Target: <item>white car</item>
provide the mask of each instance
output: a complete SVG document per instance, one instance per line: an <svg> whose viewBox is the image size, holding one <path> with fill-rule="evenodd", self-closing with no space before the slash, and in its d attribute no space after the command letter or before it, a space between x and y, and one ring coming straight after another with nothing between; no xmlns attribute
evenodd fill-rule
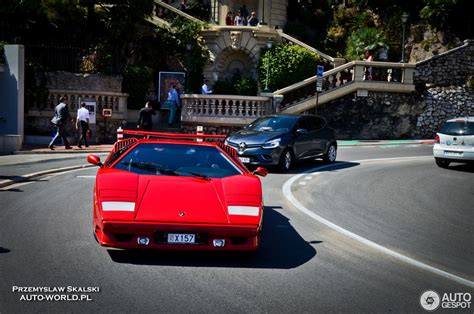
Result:
<svg viewBox="0 0 474 314"><path fill-rule="evenodd" d="M435 144L433 148L433 153L436 163L440 167L448 167L451 162L470 163L474 163L474 117L465 117L461 118L457 118L446 121L441 129L437 134L435 138Z"/></svg>

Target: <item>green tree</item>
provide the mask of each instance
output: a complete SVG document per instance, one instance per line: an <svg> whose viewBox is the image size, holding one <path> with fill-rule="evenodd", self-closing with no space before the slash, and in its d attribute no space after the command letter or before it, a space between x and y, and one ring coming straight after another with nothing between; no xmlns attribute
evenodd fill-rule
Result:
<svg viewBox="0 0 474 314"><path fill-rule="evenodd" d="M358 60L363 59L364 53L366 50L375 52L381 48L387 47L387 42L382 30L374 28L365 27L358 30L352 33L348 40L346 52L345 56L349 60Z"/></svg>
<svg viewBox="0 0 474 314"><path fill-rule="evenodd" d="M266 86L267 74L267 68L268 70L268 84L270 89L274 90L288 86L315 75L317 66L320 62L320 57L316 54L302 47L295 45L279 44L271 49L266 51L260 59L259 72L259 76L262 86Z"/></svg>
<svg viewBox="0 0 474 314"><path fill-rule="evenodd" d="M421 9L420 13L420 17L426 21L431 25L439 29L445 28L447 25L448 19L452 11L457 3L457 0L424 0L425 6Z"/></svg>
<svg viewBox="0 0 474 314"><path fill-rule="evenodd" d="M128 103L128 107L134 109L139 109L143 106L147 99L148 92L152 86L152 73L151 69L145 66L135 65L127 66L123 74L123 84L122 82L123 91L129 93Z"/></svg>

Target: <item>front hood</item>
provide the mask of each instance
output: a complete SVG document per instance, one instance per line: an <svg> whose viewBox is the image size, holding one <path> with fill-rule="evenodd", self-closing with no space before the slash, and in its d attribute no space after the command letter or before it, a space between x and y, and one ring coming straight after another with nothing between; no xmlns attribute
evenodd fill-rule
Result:
<svg viewBox="0 0 474 314"><path fill-rule="evenodd" d="M266 132L254 131L242 130L237 132L230 135L228 141L237 145L243 142L248 146L251 145L263 144L268 141L282 136L287 132Z"/></svg>
<svg viewBox="0 0 474 314"><path fill-rule="evenodd" d="M260 215L256 217L237 216L228 214L228 206L249 206L260 207L262 203L261 184L259 178L249 174L232 176L220 179L212 179L208 181L197 178L188 177L168 176L139 175L120 171L111 171L114 172L101 177L99 188L102 201L122 201L135 202L135 208L133 212L106 211L102 213L104 219L115 220L131 220L149 222L195 224L257 224L260 220Z"/></svg>
<svg viewBox="0 0 474 314"><path fill-rule="evenodd" d="M226 209L222 203L212 180L208 181L194 178L172 177L154 177L148 176L141 179L150 178L139 204L138 210L135 219L137 221L156 221L168 223L197 223L224 224L228 223L228 219Z"/></svg>

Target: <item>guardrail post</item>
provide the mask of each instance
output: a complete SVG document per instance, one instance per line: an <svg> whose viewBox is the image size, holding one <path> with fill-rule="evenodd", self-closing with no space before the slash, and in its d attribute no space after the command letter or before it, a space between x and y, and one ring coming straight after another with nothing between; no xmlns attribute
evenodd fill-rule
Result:
<svg viewBox="0 0 474 314"><path fill-rule="evenodd" d="M203 126L197 126L196 134L199 135L203 135ZM203 142L203 139L201 138L197 138L196 141L199 142Z"/></svg>
<svg viewBox="0 0 474 314"><path fill-rule="evenodd" d="M121 126L119 126L119 128L117 130L117 140L118 142L123 140L123 130Z"/></svg>

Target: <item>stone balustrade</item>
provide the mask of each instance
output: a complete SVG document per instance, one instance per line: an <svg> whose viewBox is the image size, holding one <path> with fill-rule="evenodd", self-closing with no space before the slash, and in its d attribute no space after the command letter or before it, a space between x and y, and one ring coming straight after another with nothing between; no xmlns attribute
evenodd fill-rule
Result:
<svg viewBox="0 0 474 314"><path fill-rule="evenodd" d="M50 89L47 103L44 104L36 108L29 108L29 116L34 115L38 111L54 111L55 106L59 103L60 97L65 97L69 106L71 113L72 114L80 108L80 104L84 101L95 101L97 113L101 114L102 109L112 109L113 111L114 119L125 119L127 114L127 102L128 94L117 92L94 91L74 90L70 90Z"/></svg>
<svg viewBox="0 0 474 314"><path fill-rule="evenodd" d="M181 96L182 103L181 122L184 124L223 125L230 126L243 126L262 116L273 113L272 102L272 97L260 96L261 97L251 96L225 95L207 95L185 94Z"/></svg>
<svg viewBox="0 0 474 314"><path fill-rule="evenodd" d="M322 79L322 90L319 96L327 96L322 98L320 104L341 96L342 93L330 93L343 87L356 83L353 87L357 89L398 92L410 92L414 90L413 76L415 65L403 63L381 62L353 61L325 72ZM306 107L315 107L314 99L316 95L317 76L313 76L305 80L276 91L272 94L283 96L283 99L277 108L277 111L284 111L288 108L311 100L312 104L308 103ZM347 88L344 93L355 92ZM300 106L300 111L305 108ZM332 97L327 97L331 95L335 95Z"/></svg>

